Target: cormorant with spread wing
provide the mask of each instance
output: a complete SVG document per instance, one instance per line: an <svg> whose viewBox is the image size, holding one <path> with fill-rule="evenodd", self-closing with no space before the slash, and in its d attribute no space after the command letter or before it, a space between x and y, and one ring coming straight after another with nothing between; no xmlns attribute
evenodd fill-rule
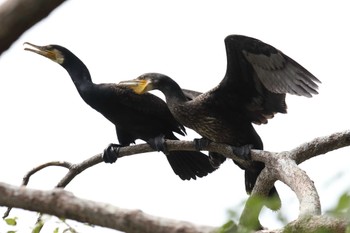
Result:
<svg viewBox="0 0 350 233"><path fill-rule="evenodd" d="M138 95L129 89L117 86L116 84L93 84L89 71L83 62L71 52L67 49L58 45L39 46L28 43L25 43L26 47L25 50L31 51L46 57L59 64L68 72L81 97L85 102L115 125L118 138L120 145L114 144L108 147L104 153L104 161L111 163L116 161L119 146L127 146L135 142L136 139L141 139L147 142L153 147L166 152L166 156L174 172L183 180L196 179L196 177L203 177L215 170L211 165L208 156L200 152L182 151L172 151L168 152L160 144L162 138L174 140L178 139L174 134L174 132L185 135L185 128L175 120L164 101L154 95L150 94L143 96ZM197 92L189 91L189 99L198 94Z"/></svg>
<svg viewBox="0 0 350 233"><path fill-rule="evenodd" d="M263 144L261 139L251 123L264 124L277 113L286 113L287 107L285 100L286 93L309 97L317 93L319 80L303 67L286 55L272 46L253 38L240 35L230 35L225 40L227 59L227 68L225 76L218 86L192 100L187 100L179 85L173 80L165 75L157 73L147 73L134 80L120 82L120 86L127 86L140 94L153 89L158 89L164 93L169 109L178 121L187 127L192 128L203 137L202 144L206 140L231 145L235 153L245 159L250 159L250 148L263 150ZM264 166L262 162L252 161L248 167L246 163L235 163L245 170L245 178L246 192L251 193L257 178ZM213 162L219 164L225 160L224 156L213 153L212 158ZM268 195L279 197L274 186Z"/></svg>

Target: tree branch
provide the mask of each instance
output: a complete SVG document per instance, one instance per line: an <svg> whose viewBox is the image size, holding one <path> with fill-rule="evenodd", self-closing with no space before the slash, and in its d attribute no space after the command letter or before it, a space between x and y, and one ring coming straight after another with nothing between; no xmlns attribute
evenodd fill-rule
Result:
<svg viewBox="0 0 350 233"><path fill-rule="evenodd" d="M9 0L0 5L0 55L11 46L11 44L15 41L28 29L47 16L52 11L62 3L65 1L63 0Z"/></svg>
<svg viewBox="0 0 350 233"><path fill-rule="evenodd" d="M0 205L9 206L45 213L59 217L71 219L81 222L85 222L125 232L165 233L163 232L174 233L189 233L197 232L210 233L215 231L215 227L203 226L198 226L188 222L156 217L145 213L139 210L129 210L120 208L104 203L99 203L75 197L74 195L61 189L56 189L48 191L44 191L14 186L3 183L0 183Z"/></svg>
<svg viewBox="0 0 350 233"><path fill-rule="evenodd" d="M45 213L59 217L71 219L81 222L86 222L91 224L131 233L139 232L146 233L212 233L217 232L218 228L207 226L196 225L185 221L181 221L158 217L147 214L139 210L131 210L120 208L104 203L100 203L78 198L72 194L62 189L56 189L48 191L44 191L14 186L0 182L0 206L10 206L38 212ZM338 219L327 216L312 216L310 217L301 219L292 222L286 226L284 230L291 233L312 232L318 232L320 228L328 230L324 232L332 232L336 233L345 232L346 226L350 223L348 219ZM267 230L257 231L257 233L281 233L284 229L277 229L273 230Z"/></svg>
<svg viewBox="0 0 350 233"><path fill-rule="evenodd" d="M350 223L349 219L339 219L332 217L323 215L321 216L311 216L300 219L299 219L288 224L285 228L285 232L294 233L311 233L330 232L334 233L347 232L347 227Z"/></svg>
<svg viewBox="0 0 350 233"><path fill-rule="evenodd" d="M321 208L317 191L312 181L303 170L296 165L308 159L324 153L350 145L350 131L344 131L324 137L319 137L292 150L278 153L264 151L252 150L251 154L254 161L261 161L265 163L265 168L261 173L241 215L240 221L240 225L245 226L250 226L261 227L258 219L262 206L261 202L257 203L253 198L262 198L266 196L276 180L280 180L290 187L297 195L300 205L300 213L297 221L298 223L305 219L310 219L310 216L318 216L321 212ZM28 176L25 180L29 180L30 175L46 167L56 165L67 167L69 170L65 177L55 186L63 188L80 173L90 167L102 162L102 155L98 154L78 164L71 164L67 162L53 162L44 164L31 170L26 176ZM230 146L214 143L210 143L204 150L220 153L234 160L246 163L250 163L250 161L243 161L233 154ZM154 151L148 144L141 144L120 148L119 155L121 157ZM195 149L193 141L178 141L166 140L168 151L179 150L185 150L194 151ZM40 210L30 209L33 210L53 214L57 216L75 219L74 216L48 212L48 209ZM16 201L13 203L1 204L9 206L24 208L20 206L15 206ZM99 226L100 223L90 222ZM103 226L110 227L110 225L104 225ZM132 211L131 215L136 211ZM342 225L345 222L341 221ZM47 195L54 195L50 193ZM119 223L112 223L118 225Z"/></svg>
<svg viewBox="0 0 350 233"><path fill-rule="evenodd" d="M350 130L345 130L347 131L338 132L327 136L315 138L315 139L309 142L305 143L290 151L292 155L291 159L295 160L297 164L299 164L311 158L319 155L328 153L328 152L342 148L350 145Z"/></svg>
<svg viewBox="0 0 350 233"><path fill-rule="evenodd" d="M289 151L278 153L263 152L255 153L255 151L252 152L252 160L255 160L264 162L266 167L261 173L251 194L247 201L244 209L241 215L240 224L244 226L255 226L257 230L261 225L258 218L262 208L263 207L262 202L257 202L256 200L267 196L268 192L271 188L276 180L280 180L292 189L297 195L299 202L299 219L307 218L308 216L321 215L321 206L317 190L313 182L305 172L296 165L299 164L313 157L350 145L350 132L348 129L347 131L339 132L327 136L315 138L314 140L303 144Z"/></svg>

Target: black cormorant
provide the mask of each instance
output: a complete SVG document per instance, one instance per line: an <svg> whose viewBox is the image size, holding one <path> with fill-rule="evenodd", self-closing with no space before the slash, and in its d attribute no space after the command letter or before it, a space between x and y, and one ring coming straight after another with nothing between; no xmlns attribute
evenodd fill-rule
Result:
<svg viewBox="0 0 350 233"><path fill-rule="evenodd" d="M177 140L174 132L185 135L185 128L175 120L164 101L154 95L150 94L142 96L136 94L128 88L119 87L115 84L94 84L91 79L89 71L83 62L71 52L67 49L58 45L38 46L28 43L24 44L31 46L24 49L34 52L48 58L64 67L69 74L80 95L85 102L115 125L119 146L127 146L139 139L146 141L154 147L158 139L162 137L166 139ZM187 151L170 151L166 156L174 172L183 180L196 179L196 177L203 177L215 170L210 164L208 156L202 153ZM114 146L106 148L104 155L105 162L114 162L117 157L112 155ZM192 91L188 91L191 98L199 93Z"/></svg>
<svg viewBox="0 0 350 233"><path fill-rule="evenodd" d="M158 89L164 93L168 107L177 120L185 126L193 129L197 132L206 140L231 145L238 156L249 157L251 148L262 150L264 144L251 123L264 124L277 113L286 113L287 107L285 100L286 93L310 97L317 92L319 80L299 64L275 48L259 40L241 35L229 35L225 40L227 59L227 68L225 76L218 86L189 101L185 96L178 84L173 80L165 75L157 73L151 73L145 74L134 80L121 82L120 86L127 86L140 94L153 89ZM238 166L245 170L245 180L246 190L249 194L254 186L257 178L264 166L262 162L253 162L248 166L236 162ZM224 162L225 158L221 155L213 154L212 160L218 163ZM270 196L277 194L274 186L270 192Z"/></svg>

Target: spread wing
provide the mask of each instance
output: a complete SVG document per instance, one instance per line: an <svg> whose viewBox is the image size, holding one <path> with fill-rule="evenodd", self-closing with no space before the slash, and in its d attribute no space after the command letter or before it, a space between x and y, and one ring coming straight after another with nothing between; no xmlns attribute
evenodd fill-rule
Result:
<svg viewBox="0 0 350 233"><path fill-rule="evenodd" d="M252 81L255 78L262 83L263 86L272 93L287 94L287 93L301 96L310 97L314 94L318 94L317 90L319 81L315 76L295 61L272 46L254 38L238 35L230 35L225 40L228 63L228 73L232 74L225 77L225 79L241 79L240 82L244 83ZM226 80L230 83L234 82L236 80Z"/></svg>
<svg viewBox="0 0 350 233"><path fill-rule="evenodd" d="M250 52L243 50L242 52L247 61L251 64L254 69L258 78L267 89L272 92L281 94L286 93L308 97L310 97L314 94L318 94L317 90L318 86L316 83L320 83L320 81L306 69L292 59L285 55L281 52L277 50L273 53L267 54L261 54Z"/></svg>
<svg viewBox="0 0 350 233"><path fill-rule="evenodd" d="M246 110L246 114L251 121L258 124L265 123L277 112L285 113L287 108L285 101L285 95L288 94L310 97L317 92L319 80L307 70L295 61L272 46L254 38L238 35L230 35L225 40L227 59L227 70L224 78L219 85L215 94L216 99L225 97L227 103L231 106L241 107L242 105Z"/></svg>

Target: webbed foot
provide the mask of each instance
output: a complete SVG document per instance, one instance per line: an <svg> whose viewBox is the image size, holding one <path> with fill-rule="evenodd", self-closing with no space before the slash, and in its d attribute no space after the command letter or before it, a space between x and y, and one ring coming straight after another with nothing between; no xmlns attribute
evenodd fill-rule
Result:
<svg viewBox="0 0 350 233"><path fill-rule="evenodd" d="M105 148L102 156L105 163L114 163L117 159L119 157L119 153L120 147L123 147L119 144L115 144L111 143L112 144L109 144L107 148Z"/></svg>
<svg viewBox="0 0 350 233"><path fill-rule="evenodd" d="M195 139L193 140L194 144L196 150L199 151L203 149L205 147L209 145L211 141L209 139L205 138L198 138L200 139Z"/></svg>
<svg viewBox="0 0 350 233"><path fill-rule="evenodd" d="M249 144L241 146L238 147L234 146L231 146L233 153L239 157L240 158L246 160L251 160L251 150L253 147L253 145Z"/></svg>
<svg viewBox="0 0 350 233"><path fill-rule="evenodd" d="M167 155L169 152L166 146L165 141L165 136L162 134L154 138L149 139L147 142L153 150L160 151Z"/></svg>

